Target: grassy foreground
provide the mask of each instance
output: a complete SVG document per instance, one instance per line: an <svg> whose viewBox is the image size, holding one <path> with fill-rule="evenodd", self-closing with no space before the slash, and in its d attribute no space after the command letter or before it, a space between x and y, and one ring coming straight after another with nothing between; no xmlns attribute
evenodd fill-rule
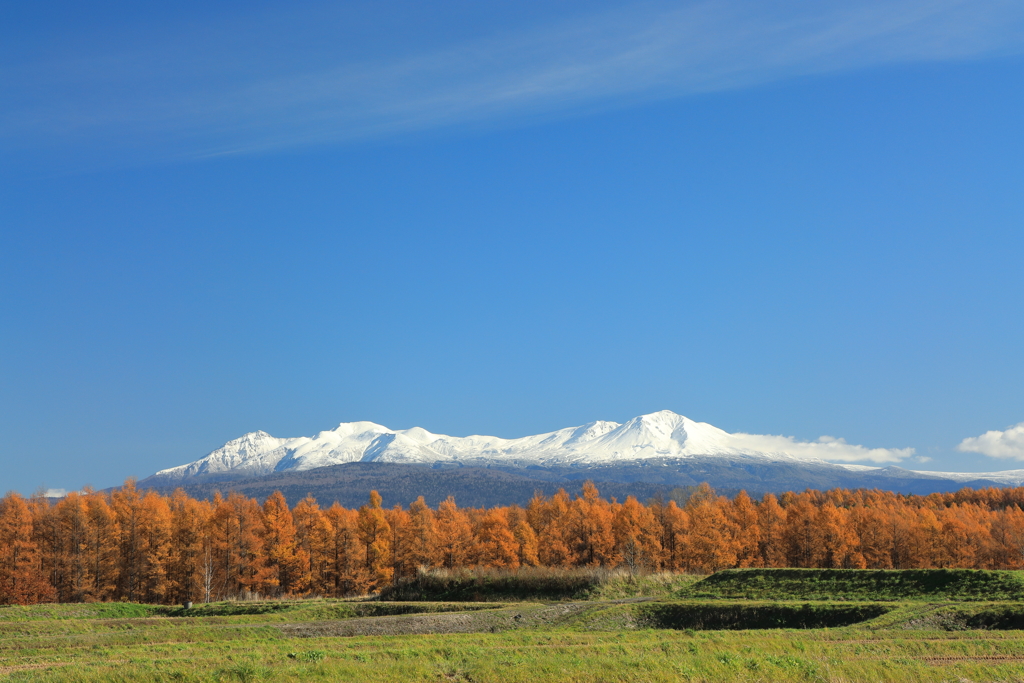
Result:
<svg viewBox="0 0 1024 683"><path fill-rule="evenodd" d="M968 591L966 599L952 599L966 582L985 582L993 577L960 577L928 598L897 599L883 589L871 596L863 575L844 577L859 587L858 599L823 601L808 598L835 576L804 574L803 588L795 576L780 573L778 577L751 575L754 599L708 597L714 587L736 589L742 578L683 579L658 577L620 582L603 577L588 600L479 602L401 602L324 600L216 603L188 609L126 603L0 607L0 681L457 681L473 682L618 681L816 681L827 682L1024 681L1024 631L1024 604L1014 600L982 600ZM760 594L771 581L787 583L793 600L766 600ZM880 576L878 586L891 584L894 577ZM918 575L908 582L942 579Z"/></svg>

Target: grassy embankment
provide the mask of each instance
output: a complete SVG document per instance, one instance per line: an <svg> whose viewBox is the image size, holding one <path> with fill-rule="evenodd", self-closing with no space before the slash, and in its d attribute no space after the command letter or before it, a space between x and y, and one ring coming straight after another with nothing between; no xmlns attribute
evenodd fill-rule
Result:
<svg viewBox="0 0 1024 683"><path fill-rule="evenodd" d="M744 570L717 574L702 580L664 575L637 578L607 573L523 574L518 584L511 575L461 573L418 584L419 596L431 585L448 595L445 601L413 602L319 600L217 603L188 609L129 604L51 605L0 608L0 681L406 681L781 681L1024 681L1024 633L1012 629L1024 626L1020 575L1012 572L935 571L912 573L778 571ZM492 602L455 601L472 589ZM543 590L547 601L519 601Z"/></svg>
<svg viewBox="0 0 1024 683"><path fill-rule="evenodd" d="M919 601L924 600L986 601L1017 600L1024 598L1024 574L1015 571L952 569L885 570L739 569L721 571L689 586L677 594L695 598L725 598L791 600Z"/></svg>
<svg viewBox="0 0 1024 683"><path fill-rule="evenodd" d="M625 572L596 569L568 569L530 568L517 571L489 570L433 570L421 572L415 577L386 588L381 592L380 599L386 601L463 601L486 602L616 599L643 597L670 597L706 577L690 575L666 573L634 575Z"/></svg>

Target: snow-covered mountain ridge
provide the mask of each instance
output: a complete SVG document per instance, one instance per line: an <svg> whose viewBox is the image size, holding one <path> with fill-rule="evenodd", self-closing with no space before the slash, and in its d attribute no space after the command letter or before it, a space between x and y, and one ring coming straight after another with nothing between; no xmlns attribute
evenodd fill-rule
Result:
<svg viewBox="0 0 1024 683"><path fill-rule="evenodd" d="M231 441L195 462L159 471L154 477L167 483L201 476L256 477L277 472L306 470L353 462L373 462L418 464L457 463L471 465L546 466L597 465L670 458L681 459L714 456L726 461L731 459L826 463L824 459L808 457L804 450L796 454L786 450L787 440L777 436L764 443L782 447L760 450L752 447L751 435L729 433L706 423L696 422L669 410L633 418L625 423L598 421L553 432L513 439L477 435L462 437L434 434L423 429L393 430L371 422L347 422L311 437L277 438L260 430ZM986 474L986 478L1008 484L1024 483L1024 470ZM920 472L925 476L941 474L946 479L974 481L983 475L973 474ZM815 444L818 451L827 452L831 444L847 445L837 440ZM849 464L849 470L880 469Z"/></svg>
<svg viewBox="0 0 1024 683"><path fill-rule="evenodd" d="M158 472L159 477L183 477L230 472L256 476L277 471L298 471L351 462L378 462L415 463L499 461L508 464L556 464L589 463L662 457L682 457L711 454L742 454L748 452L728 444L732 435L709 424L695 422L669 410L637 417L623 424L600 421L543 434L514 439L478 435L458 437L432 433L418 427L406 430L393 430L372 422L341 423L335 430L323 431L312 437L276 438L262 431L253 432L231 441L198 461Z"/></svg>

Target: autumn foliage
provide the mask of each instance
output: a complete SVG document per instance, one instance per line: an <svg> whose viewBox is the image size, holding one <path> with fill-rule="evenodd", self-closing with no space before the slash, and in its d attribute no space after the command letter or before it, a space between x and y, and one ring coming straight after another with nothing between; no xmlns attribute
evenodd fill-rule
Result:
<svg viewBox="0 0 1024 683"><path fill-rule="evenodd" d="M159 603L204 602L249 594L338 596L368 593L416 573L418 568L622 567L632 571L662 570L703 574L734 567L1024 569L1024 488L970 490L921 497L873 490L805 491L753 500L743 492L729 500L702 484L680 505L674 500L606 500L589 481L575 498L562 491L550 497L535 496L526 507L459 508L451 497L432 509L420 498L407 507L385 508L375 490L357 511L336 504L324 509L310 496L290 508L279 492L260 502L235 493L206 500L193 499L180 490L169 496L138 490L131 479L116 491L71 493L54 504L39 495L26 499L14 492L0 499L0 604L122 600Z"/></svg>

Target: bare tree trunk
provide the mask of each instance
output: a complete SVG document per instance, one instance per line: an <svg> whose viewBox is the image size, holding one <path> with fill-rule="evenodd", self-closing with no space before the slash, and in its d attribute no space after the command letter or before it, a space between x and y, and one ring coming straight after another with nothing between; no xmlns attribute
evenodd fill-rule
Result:
<svg viewBox="0 0 1024 683"><path fill-rule="evenodd" d="M202 576L205 601L207 604L211 602L211 596L214 572L212 553L211 547L207 545L205 551L202 568Z"/></svg>

